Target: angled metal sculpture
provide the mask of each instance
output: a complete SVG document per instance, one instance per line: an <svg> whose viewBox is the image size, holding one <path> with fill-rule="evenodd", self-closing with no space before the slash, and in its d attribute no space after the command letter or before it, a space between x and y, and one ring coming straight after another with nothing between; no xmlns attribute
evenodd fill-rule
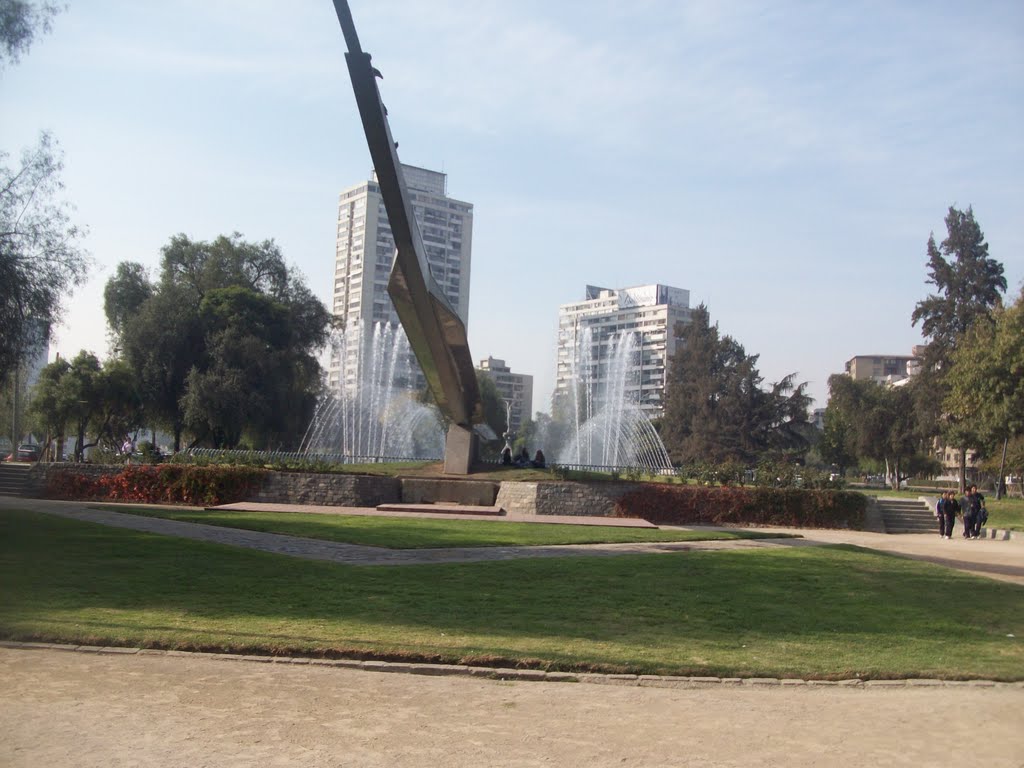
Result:
<svg viewBox="0 0 1024 768"><path fill-rule="evenodd" d="M362 51L347 0L333 0L347 46L346 60L364 131L397 249L388 285L388 291L411 346L439 408L450 424L446 440L445 473L468 474L476 455L477 441L474 425L484 423L482 404L466 333L465 325L431 275L409 195L376 80L383 75L371 65L371 55Z"/></svg>

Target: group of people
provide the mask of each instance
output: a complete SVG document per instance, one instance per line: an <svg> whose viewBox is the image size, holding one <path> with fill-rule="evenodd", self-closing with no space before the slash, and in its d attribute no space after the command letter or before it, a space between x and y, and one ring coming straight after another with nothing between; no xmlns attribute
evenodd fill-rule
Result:
<svg viewBox="0 0 1024 768"><path fill-rule="evenodd" d="M522 449L520 453L513 458L511 447L506 444L501 454L501 460L502 464L508 466L513 464L518 467L546 468L546 460L542 450L538 449L535 454L533 459L531 459L525 445Z"/></svg>
<svg viewBox="0 0 1024 768"><path fill-rule="evenodd" d="M962 500L958 501L954 491L944 491L937 503L936 510L940 528L940 536L945 539L950 539L956 518L960 516L963 521L963 537L969 539L979 539L981 526L987 521L987 513L984 497L978 490L977 485L971 485Z"/></svg>

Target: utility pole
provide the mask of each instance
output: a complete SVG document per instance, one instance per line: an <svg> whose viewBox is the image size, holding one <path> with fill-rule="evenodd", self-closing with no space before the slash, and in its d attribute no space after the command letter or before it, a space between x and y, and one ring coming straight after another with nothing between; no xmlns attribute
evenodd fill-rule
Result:
<svg viewBox="0 0 1024 768"><path fill-rule="evenodd" d="M20 374L20 363L16 361L12 379L13 394L12 392L12 421L11 430L12 452L16 455L20 439L18 427L19 384Z"/></svg>

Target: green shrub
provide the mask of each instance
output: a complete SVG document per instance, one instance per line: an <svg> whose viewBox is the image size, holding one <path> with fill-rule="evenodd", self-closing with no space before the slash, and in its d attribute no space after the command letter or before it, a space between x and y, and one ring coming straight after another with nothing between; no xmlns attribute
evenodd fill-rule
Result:
<svg viewBox="0 0 1024 768"><path fill-rule="evenodd" d="M48 480L47 495L56 498L81 499L100 499L149 503L173 503L203 505L216 505L241 500L255 492L261 485L266 471L260 468L232 466L201 466L164 464L159 466L145 465L126 466L118 472L92 478L70 470L58 470Z"/></svg>
<svg viewBox="0 0 1024 768"><path fill-rule="evenodd" d="M649 484L622 496L616 504L616 516L642 518L655 524L680 525L766 525L817 528L844 528L859 529L863 527L866 498L858 493L842 491L760 487L755 488L688 486Z"/></svg>

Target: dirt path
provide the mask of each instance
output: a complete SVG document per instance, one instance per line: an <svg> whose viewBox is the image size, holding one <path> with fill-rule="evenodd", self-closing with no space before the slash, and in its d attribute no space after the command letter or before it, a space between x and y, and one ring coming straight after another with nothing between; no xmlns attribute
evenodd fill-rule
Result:
<svg viewBox="0 0 1024 768"><path fill-rule="evenodd" d="M176 767L325 766L687 766L975 766L1017 768L1024 764L1024 690L1017 688L858 689L758 688L667 689L538 682L507 683L471 678L440 678L316 667L179 657L98 655L81 653L0 649L0 764L10 768L118 766Z"/></svg>

